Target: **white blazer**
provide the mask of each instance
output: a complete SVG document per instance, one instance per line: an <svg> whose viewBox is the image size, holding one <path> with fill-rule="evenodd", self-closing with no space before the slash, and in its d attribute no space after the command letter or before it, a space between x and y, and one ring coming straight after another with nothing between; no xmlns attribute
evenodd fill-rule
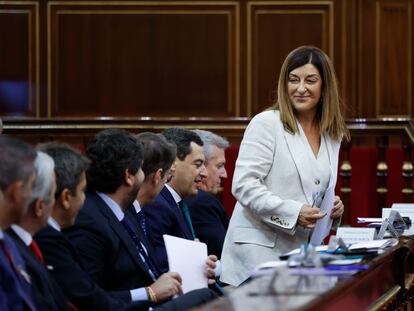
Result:
<svg viewBox="0 0 414 311"><path fill-rule="evenodd" d="M269 110L256 115L251 121L246 129L240 148L233 179L232 192L238 202L235 207L225 239L221 260L222 264L221 281L236 286L245 281L256 266L266 261L277 260L279 255L298 247L302 244L308 242L309 230L296 225L299 213L303 204L312 204L312 195L315 189L315 183L317 179L308 160L308 154L298 133L293 135L285 130L280 120L279 111ZM334 184L336 183L340 143L332 139L328 135L324 135L327 147L330 164L333 172Z"/></svg>

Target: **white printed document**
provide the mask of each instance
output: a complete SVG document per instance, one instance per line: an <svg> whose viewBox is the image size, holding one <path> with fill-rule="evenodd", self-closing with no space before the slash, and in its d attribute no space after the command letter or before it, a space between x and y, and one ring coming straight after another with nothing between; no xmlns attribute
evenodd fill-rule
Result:
<svg viewBox="0 0 414 311"><path fill-rule="evenodd" d="M383 249L387 247L394 246L398 244L398 240L393 238L391 239L385 239L370 241L365 242L355 243L349 246L349 250L351 251L360 250L368 250L379 249Z"/></svg>
<svg viewBox="0 0 414 311"><path fill-rule="evenodd" d="M192 290L208 287L208 280L206 272L207 270L206 263L208 255L207 254L207 247L205 243L189 240L168 235L163 235L168 258L169 267L170 271L179 273L182 279L182 285L183 293L186 293Z"/></svg>
<svg viewBox="0 0 414 311"><path fill-rule="evenodd" d="M333 181L333 177L332 168L330 168L331 172L330 177L328 188L326 189L325 194L320 207L320 211L327 214L325 216L317 221L311 237L310 242L313 246L317 246L322 244L323 240L329 235L332 225L333 221L330 217L333 208L335 195L335 185Z"/></svg>

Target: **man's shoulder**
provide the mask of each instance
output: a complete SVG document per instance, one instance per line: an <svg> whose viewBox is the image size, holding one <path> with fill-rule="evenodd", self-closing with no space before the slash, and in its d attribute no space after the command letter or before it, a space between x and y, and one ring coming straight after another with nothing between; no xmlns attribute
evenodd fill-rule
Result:
<svg viewBox="0 0 414 311"><path fill-rule="evenodd" d="M171 205L171 200L174 200L173 199L168 189L164 186L164 187L161 192L157 195L152 203L144 206L143 208L145 212L149 211L155 213L161 213L163 209L164 210L166 209L168 210Z"/></svg>
<svg viewBox="0 0 414 311"><path fill-rule="evenodd" d="M97 221L98 222L104 218L103 214L105 214L106 203L95 193L87 192L85 195L85 199L83 207L80 210L76 218L75 225L78 225L85 222L86 223Z"/></svg>
<svg viewBox="0 0 414 311"><path fill-rule="evenodd" d="M56 239L56 240L64 238L63 234L49 225L47 225L47 226L36 233L34 237L37 242L37 239L50 238Z"/></svg>
<svg viewBox="0 0 414 311"><path fill-rule="evenodd" d="M222 205L220 201L217 197L212 194L202 190L198 190L198 191L197 195L186 198L185 202L187 203L189 207L199 205L204 205L217 206L221 207Z"/></svg>
<svg viewBox="0 0 414 311"><path fill-rule="evenodd" d="M69 240L65 237L63 233L59 231L48 225L48 226L39 231L34 237L43 253L48 253L51 249L55 254L59 254L63 255L63 250L73 251L73 247Z"/></svg>

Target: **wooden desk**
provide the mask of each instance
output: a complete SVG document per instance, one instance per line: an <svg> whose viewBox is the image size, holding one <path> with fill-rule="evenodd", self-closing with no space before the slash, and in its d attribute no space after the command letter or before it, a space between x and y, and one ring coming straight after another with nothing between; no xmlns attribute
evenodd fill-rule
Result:
<svg viewBox="0 0 414 311"><path fill-rule="evenodd" d="M251 311L284 310L347 310L351 311L362 310L387 310L396 309L410 302L413 292L412 287L410 293L410 287L413 283L414 261L414 253L413 238L401 238L399 245L386 250L368 263L369 269L348 277L326 276L299 276L291 275L286 267L278 270L276 276L263 276L255 279L243 286L229 292L224 298L209 304L197 310L247 310Z"/></svg>

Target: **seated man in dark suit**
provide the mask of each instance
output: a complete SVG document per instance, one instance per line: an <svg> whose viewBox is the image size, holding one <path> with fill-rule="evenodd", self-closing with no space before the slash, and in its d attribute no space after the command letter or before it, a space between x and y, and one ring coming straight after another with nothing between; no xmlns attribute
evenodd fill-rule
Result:
<svg viewBox="0 0 414 311"><path fill-rule="evenodd" d="M26 270L24 262L13 240L3 231L9 228L11 224L20 222L28 207L31 196L33 183L35 178L34 167L34 161L36 154L30 145L18 140L5 136L0 136L0 189L3 195L3 199L0 208L0 310L35 310L35 306L32 295L32 290L30 282L30 278Z"/></svg>
<svg viewBox="0 0 414 311"><path fill-rule="evenodd" d="M110 311L127 310L148 310L149 303L144 302L132 303L129 290L114 292L108 292L99 287L90 277L81 263L81 258L77 251L70 241L62 234L61 230L72 226L79 211L83 205L85 197L86 182L85 171L90 161L68 145L59 143L46 143L37 147L54 158L57 188L55 197L56 201L51 216L48 221L48 226L36 234L35 238L44 256L46 264L52 268L51 272L63 290L66 295L79 310L106 310Z"/></svg>
<svg viewBox="0 0 414 311"><path fill-rule="evenodd" d="M187 206L182 204L184 199L189 196L193 196L197 194L197 185L202 179L206 177L206 170L204 165L203 142L197 134L191 131L180 128L172 128L164 130L162 134L166 137L167 141L174 143L177 147L177 153L175 161L172 167L172 178L164 187L155 199L153 203L143 206L143 210L147 220L148 226L150 229L156 254L156 258L161 267L162 271L168 271L168 261L163 238L163 234L166 234L192 240L196 239ZM215 256L213 260L218 260Z"/></svg>
<svg viewBox="0 0 414 311"><path fill-rule="evenodd" d="M129 211L137 221L147 237L151 242L151 232L150 228L147 228L147 223L141 207L148 204L151 204L164 186L166 182L171 176L171 167L175 159L176 153L176 145L168 142L163 135L150 132L145 132L135 136L142 145L143 147L143 162L142 169L145 176L144 181L140 187L137 198L129 210Z"/></svg>
<svg viewBox="0 0 414 311"><path fill-rule="evenodd" d="M35 163L35 168L36 178L33 186L31 203L27 212L18 224L13 224L7 232L12 237L26 264L27 270L31 278L31 282L33 290L33 295L37 310L70 310L70 305L66 297L53 277L46 268L43 256L32 237L37 232L45 227L54 205L55 200L54 196L56 187L53 159L44 153L38 151Z"/></svg>
<svg viewBox="0 0 414 311"><path fill-rule="evenodd" d="M167 234L191 240L197 239L198 240L193 229L191 218L186 204L183 204L183 199L197 194L197 185L202 179L206 177L206 170L204 164L204 156L202 147L203 143L199 136L193 132L182 128L172 128L165 130L162 134L170 142L175 144L177 148L177 152L174 164L171 169L171 178L151 204L146 204L143 208L151 235L152 241L155 247L157 261L163 271L168 271L168 261L162 234ZM218 276L220 268L216 266L217 258L215 255L210 255L208 266L216 268L214 272L210 271L208 272ZM209 280L210 285L214 283L214 280Z"/></svg>
<svg viewBox="0 0 414 311"><path fill-rule="evenodd" d="M146 237L151 241L151 230L147 226L146 220L141 207L142 206L151 204L158 195L166 183L171 177L171 167L176 157L176 145L167 141L163 135L149 132L146 132L136 135L136 137L143 147L143 154L144 156L142 169L145 175L145 179L140 188L138 194L137 199L133 204L128 211L136 220ZM207 268L209 275L214 275L215 262L209 259L208 263L212 266ZM208 279L209 284L215 283L215 279ZM152 245L148 246L152 248L152 252L154 252Z"/></svg>
<svg viewBox="0 0 414 311"><path fill-rule="evenodd" d="M196 236L203 242L207 244L209 254L213 254L220 258L225 237L229 221L225 210L221 203L216 196L221 186L221 182L223 178L227 178L227 173L225 167L225 150L229 144L226 139L211 132L202 130L194 130L200 137L204 143L203 147L205 158L205 164L208 176L200 181L198 195L189 197L185 200L189 209Z"/></svg>
<svg viewBox="0 0 414 311"><path fill-rule="evenodd" d="M182 293L180 275L173 272L161 274L152 255L150 245L134 219L125 213L135 200L144 178L141 168L142 162L142 147L135 137L127 132L120 130L106 130L97 134L88 145L86 154L92 161L87 171L88 190L84 205L77 218L74 226L64 232L77 248L82 258L83 263L90 276L105 290L118 291L130 289L133 300L149 301L154 305L165 302L175 295ZM201 304L215 296L206 289L184 295L158 307L167 310L185 310Z"/></svg>

